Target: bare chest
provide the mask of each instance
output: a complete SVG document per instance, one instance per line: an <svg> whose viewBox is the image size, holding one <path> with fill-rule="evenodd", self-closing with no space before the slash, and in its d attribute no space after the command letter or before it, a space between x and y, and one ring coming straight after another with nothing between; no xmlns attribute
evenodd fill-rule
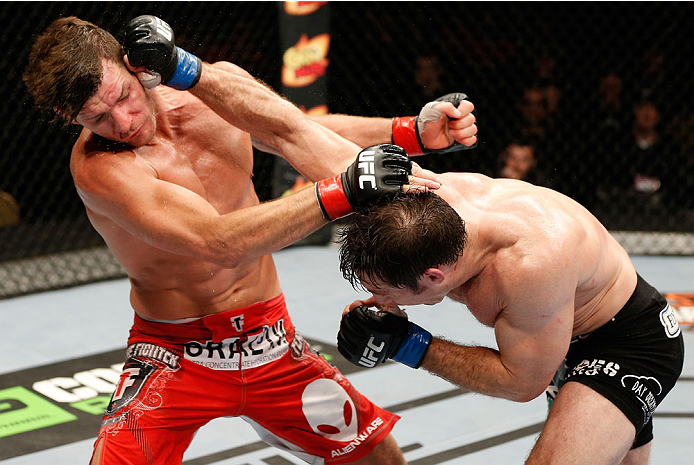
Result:
<svg viewBox="0 0 694 465"><path fill-rule="evenodd" d="M448 295L448 297L465 305L472 314L478 321L486 326L493 327L497 317L501 310L499 303L498 294L492 283L478 277L476 277L451 291Z"/></svg>
<svg viewBox="0 0 694 465"><path fill-rule="evenodd" d="M221 213L227 213L242 206L252 194L252 183L253 157L249 134L226 124L221 124L213 119L206 118L202 121L191 123L178 128L170 137L161 137L153 147L148 147L140 153L156 172L160 179L183 187L203 197Z"/></svg>

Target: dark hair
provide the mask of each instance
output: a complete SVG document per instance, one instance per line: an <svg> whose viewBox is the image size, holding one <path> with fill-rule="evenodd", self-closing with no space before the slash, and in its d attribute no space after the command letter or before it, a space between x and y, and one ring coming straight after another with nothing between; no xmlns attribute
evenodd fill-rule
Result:
<svg viewBox="0 0 694 465"><path fill-rule="evenodd" d="M91 23L72 17L58 18L34 42L23 76L24 81L29 91L33 96L38 108L45 111L55 110L54 121L72 122L88 99L92 97L97 91L102 79L102 58L123 64L123 49L119 42L108 32Z"/></svg>
<svg viewBox="0 0 694 465"><path fill-rule="evenodd" d="M453 208L435 193L428 192L417 194L401 194L392 199L385 199L364 211L355 213L347 224L338 231L340 247L340 269L344 277L356 288L363 288L362 280L374 285L381 283L398 288L406 288L418 292L418 280L428 268L454 263L463 253L466 240L465 223Z"/></svg>

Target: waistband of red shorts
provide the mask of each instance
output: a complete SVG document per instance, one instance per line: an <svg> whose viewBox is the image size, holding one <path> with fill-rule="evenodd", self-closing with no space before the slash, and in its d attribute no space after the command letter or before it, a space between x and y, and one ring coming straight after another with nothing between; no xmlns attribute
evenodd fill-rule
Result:
<svg viewBox="0 0 694 465"><path fill-rule="evenodd" d="M287 310L284 295L280 294L270 300L256 303L246 307L232 309L182 323L164 322L147 320L135 314L134 323L130 333L130 343L149 337L161 338L171 342L186 342L192 340L204 340L221 341L230 337L235 337L256 333L266 326L271 326L282 319L287 332L293 334L293 328Z"/></svg>

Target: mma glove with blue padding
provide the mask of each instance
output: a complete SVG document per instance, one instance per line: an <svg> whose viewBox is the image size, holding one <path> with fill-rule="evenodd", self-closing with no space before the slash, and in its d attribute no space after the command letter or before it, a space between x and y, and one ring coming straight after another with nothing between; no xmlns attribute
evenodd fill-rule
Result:
<svg viewBox="0 0 694 465"><path fill-rule="evenodd" d="M198 83L202 70L202 61L196 56L176 46L173 31L169 25L158 17L147 15L142 15L130 21L126 27L122 39L122 43L130 64L136 67L144 67L151 73L147 76L138 75L143 85L150 88L161 83L179 90L186 90Z"/></svg>
<svg viewBox="0 0 694 465"><path fill-rule="evenodd" d="M338 351L348 360L355 365L368 368L376 367L390 358L413 368L419 368L431 343L432 337L431 333L411 322L405 317L400 317L384 311L374 311L363 305L343 315L337 338Z"/></svg>

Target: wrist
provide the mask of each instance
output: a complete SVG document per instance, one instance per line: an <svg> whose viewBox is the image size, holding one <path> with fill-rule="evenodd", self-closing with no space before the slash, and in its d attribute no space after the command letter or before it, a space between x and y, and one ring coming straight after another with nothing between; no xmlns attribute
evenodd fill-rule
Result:
<svg viewBox="0 0 694 465"><path fill-rule="evenodd" d="M196 85L199 80L202 70L202 63L200 59L191 53L184 50L179 47L176 47L177 55L177 65L173 76L166 84L166 85L178 90L186 90Z"/></svg>
<svg viewBox="0 0 694 465"><path fill-rule="evenodd" d="M332 221L353 213L354 209L347 199L344 190L342 179L342 175L338 174L330 178L324 179L315 183L315 191L318 202L324 216L328 221Z"/></svg>
<svg viewBox="0 0 694 465"><path fill-rule="evenodd" d="M411 322L408 333L402 345L398 351L392 358L394 360L416 369L421 365L432 340L432 336L430 332Z"/></svg>
<svg viewBox="0 0 694 465"><path fill-rule="evenodd" d="M407 117L394 117L392 123L392 140L393 144L400 146L411 156L423 154L423 149L417 130L417 122L416 117L412 116Z"/></svg>

